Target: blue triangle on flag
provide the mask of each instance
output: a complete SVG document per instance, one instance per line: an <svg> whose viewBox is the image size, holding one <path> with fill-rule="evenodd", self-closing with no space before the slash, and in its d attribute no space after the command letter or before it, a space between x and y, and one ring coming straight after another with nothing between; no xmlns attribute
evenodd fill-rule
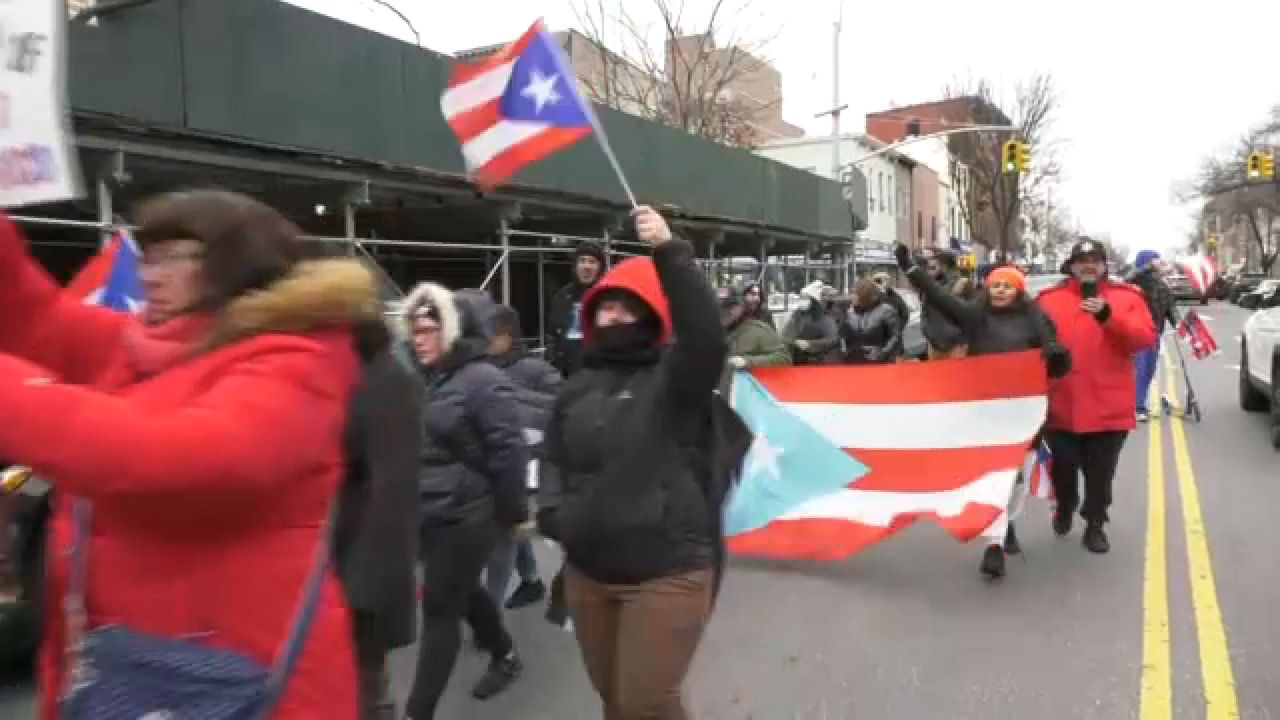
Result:
<svg viewBox="0 0 1280 720"><path fill-rule="evenodd" d="M98 304L118 311L133 312L142 304L143 292L139 270L140 255L136 245L128 234L122 232L117 239L110 269L98 300Z"/></svg>
<svg viewBox="0 0 1280 720"><path fill-rule="evenodd" d="M868 472L867 468L775 400L757 380L746 372L737 372L734 379L733 406L756 437L743 465L742 476L726 511L726 536L761 528L789 511L815 498L831 494L849 486Z"/></svg>
<svg viewBox="0 0 1280 720"><path fill-rule="evenodd" d="M590 126L589 111L577 91L577 79L553 36L540 29L515 61L507 88L499 102L500 113L509 120L542 123L561 128L584 128Z"/></svg>

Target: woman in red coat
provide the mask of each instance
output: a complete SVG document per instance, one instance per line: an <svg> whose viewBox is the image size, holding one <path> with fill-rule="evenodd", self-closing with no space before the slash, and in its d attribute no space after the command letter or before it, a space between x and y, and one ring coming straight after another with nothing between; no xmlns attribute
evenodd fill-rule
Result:
<svg viewBox="0 0 1280 720"><path fill-rule="evenodd" d="M285 639L342 473L341 441L349 398L359 372L351 328L379 317L372 276L353 260L302 260L297 228L277 212L247 197L217 190L163 195L142 208L137 219L146 307L137 317L85 305L61 290L26 254L21 236L7 217L0 216L0 405L15 422L0 424L0 456L28 465L54 485L59 496L50 538L47 618L40 665L42 718L56 718L65 670L62 607L71 534L68 495L92 502L86 598L89 629L113 623L164 638L195 637L212 647L237 651L268 667ZM347 610L332 572L323 581L315 620L273 718L355 719L355 675Z"/></svg>

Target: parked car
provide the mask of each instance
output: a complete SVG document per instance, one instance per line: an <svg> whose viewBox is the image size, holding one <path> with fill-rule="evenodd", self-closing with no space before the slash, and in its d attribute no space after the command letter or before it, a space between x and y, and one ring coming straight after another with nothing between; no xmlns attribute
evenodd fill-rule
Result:
<svg viewBox="0 0 1280 720"><path fill-rule="evenodd" d="M1268 279L1270 276L1259 273L1243 273L1234 279L1228 294L1228 300L1234 303L1238 303L1241 296L1256 289L1260 283Z"/></svg>
<svg viewBox="0 0 1280 720"><path fill-rule="evenodd" d="M0 504L4 505L7 524L1 531L9 533L9 557L12 564L13 577L0 579L6 585L0 589L0 664L24 662L33 657L38 644L39 614L42 610L45 531L50 512L48 484L22 470L10 468L0 478Z"/></svg>
<svg viewBox="0 0 1280 720"><path fill-rule="evenodd" d="M1280 385L1276 384L1280 369L1280 306L1273 306L1256 312L1246 321L1241 338L1238 386L1238 400L1243 411L1254 413L1267 412L1270 441L1274 448L1280 450Z"/></svg>
<svg viewBox="0 0 1280 720"><path fill-rule="evenodd" d="M1209 298L1194 287L1188 278L1180 273L1171 273L1165 277L1165 282L1172 292L1176 301L1207 303Z"/></svg>
<svg viewBox="0 0 1280 720"><path fill-rule="evenodd" d="M1258 309L1271 300L1280 284L1280 279L1269 279L1263 281L1253 290L1240 295L1237 301L1241 308L1252 309Z"/></svg>

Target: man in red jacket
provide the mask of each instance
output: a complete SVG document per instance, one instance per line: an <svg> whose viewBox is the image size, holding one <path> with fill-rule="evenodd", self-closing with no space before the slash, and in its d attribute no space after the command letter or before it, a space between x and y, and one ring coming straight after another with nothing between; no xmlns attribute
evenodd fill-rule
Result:
<svg viewBox="0 0 1280 720"><path fill-rule="evenodd" d="M1093 553L1108 553L1109 543L1104 528L1112 498L1112 482L1125 439L1136 424L1132 408L1136 385L1133 357L1139 351L1155 344L1156 334L1141 291L1107 276L1106 251L1101 244L1083 237L1074 245L1062 271L1069 279L1041 294L1037 301L1056 326L1059 341L1072 353L1072 369L1065 377L1051 382L1046 437L1053 455L1051 476L1058 504L1052 527L1059 537L1070 533L1073 513L1079 507L1086 526L1082 544ZM1079 502L1078 475L1083 473L1085 489L1083 504Z"/></svg>

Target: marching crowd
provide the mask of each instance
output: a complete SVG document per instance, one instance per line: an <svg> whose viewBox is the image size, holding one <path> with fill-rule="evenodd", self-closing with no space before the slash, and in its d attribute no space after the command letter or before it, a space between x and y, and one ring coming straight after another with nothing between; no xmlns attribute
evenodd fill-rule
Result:
<svg viewBox="0 0 1280 720"><path fill-rule="evenodd" d="M606 719L686 718L680 688L716 602L725 561L720 512L752 435L726 401L734 370L770 365L861 364L903 361L908 308L886 274L859 281L846 302L819 281L802 289L803 303L779 332L760 285L713 290L662 216L645 206L633 211L635 234L654 251L609 267L602 249L587 242L575 252L573 280L552 298L545 356L522 347L518 315L483 292L423 283L408 296L394 327L385 322L370 273L354 260L307 258L292 223L256 200L219 190L164 194L144 205L135 219L146 305L137 317L92 307L67 296L27 254L21 234L6 217L0 225L0 395L13 422L0 426L0 458L32 466L56 491L40 669L42 718L182 717L381 718L390 716L387 652L421 640L405 718L434 718L463 643L462 625L491 661L471 692L483 701L518 680L523 667L502 611L546 601L548 620L571 627ZM1131 285L1109 276L1103 246L1082 237L1063 266L1067 279L1032 300L1020 270L997 268L976 288L945 255L920 260L898 247L899 267L923 299L922 321L930 361L1038 348L1051 381L1044 438L1052 451L1056 534L1067 536L1079 511L1087 550L1105 554L1112 481L1121 449L1142 405L1158 325L1169 315L1158 285ZM981 573L998 578L1018 544L1012 529L1004 543L984 549ZM535 531L563 548L563 567L539 568L530 539Z"/></svg>

